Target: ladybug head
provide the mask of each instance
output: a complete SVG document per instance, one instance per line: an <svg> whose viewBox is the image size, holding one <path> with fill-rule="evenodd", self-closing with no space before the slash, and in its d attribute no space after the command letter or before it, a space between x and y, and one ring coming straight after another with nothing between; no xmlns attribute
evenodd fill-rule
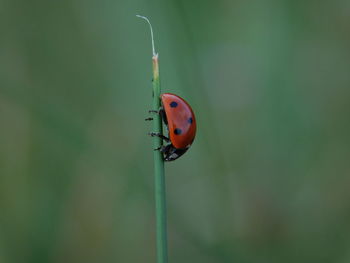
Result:
<svg viewBox="0 0 350 263"><path fill-rule="evenodd" d="M184 154L188 149L188 147L183 149L179 149L174 147L172 144L169 144L165 146L161 151L162 152L164 156L164 160L167 161L171 161L175 160Z"/></svg>

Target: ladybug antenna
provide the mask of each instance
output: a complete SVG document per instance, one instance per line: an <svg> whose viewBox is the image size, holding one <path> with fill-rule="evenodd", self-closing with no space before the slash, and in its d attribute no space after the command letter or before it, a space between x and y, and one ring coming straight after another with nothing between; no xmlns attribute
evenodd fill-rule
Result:
<svg viewBox="0 0 350 263"><path fill-rule="evenodd" d="M136 15L136 16L145 20L146 20L150 27L151 36L152 44L152 48L153 56L156 56L157 55L155 51L154 41L153 32L152 26L148 18L144 16L138 15Z"/></svg>

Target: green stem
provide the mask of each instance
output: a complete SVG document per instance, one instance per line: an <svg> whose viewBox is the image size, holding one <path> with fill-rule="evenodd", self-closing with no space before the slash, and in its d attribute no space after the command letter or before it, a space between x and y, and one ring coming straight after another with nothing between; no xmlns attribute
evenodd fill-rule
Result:
<svg viewBox="0 0 350 263"><path fill-rule="evenodd" d="M167 263L168 259L167 246L167 233L166 210L166 192L165 181L164 160L161 152L157 150L154 150L155 183L155 192L156 214L156 231L157 253L157 263ZM146 20L150 27L151 37L152 42L153 64L153 111L159 111L161 105L160 96L161 91L160 86L159 73L158 54L156 54L154 44L153 31L152 26L150 22L147 17L136 15L138 17ZM154 115L153 122L153 131L162 135L162 121L159 113ZM158 149L164 144L161 138L154 136L153 139L153 148Z"/></svg>
<svg viewBox="0 0 350 263"><path fill-rule="evenodd" d="M167 263L168 259L167 246L167 233L166 210L166 194L165 179L164 162L162 154L160 151L155 150L154 153L155 181L155 192L156 214L156 229L157 251L157 263ZM161 105L160 100L160 88L159 71L158 56L156 53L153 58L153 110L159 111ZM153 131L158 133L163 134L162 129L162 121L159 114L155 114L153 124ZM158 137L153 137L153 144L154 150L162 146L162 139Z"/></svg>

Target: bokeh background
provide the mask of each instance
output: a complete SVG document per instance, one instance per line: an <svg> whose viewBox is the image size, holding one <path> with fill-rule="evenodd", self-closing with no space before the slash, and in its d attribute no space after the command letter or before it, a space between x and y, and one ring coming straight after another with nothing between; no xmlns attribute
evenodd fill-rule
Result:
<svg viewBox="0 0 350 263"><path fill-rule="evenodd" d="M151 105L151 45L148 25L134 14L147 15L153 24L157 51L160 55L161 82L163 91L176 93L191 103L197 115L198 132L194 145L181 159L166 165L169 242L169 262L231 263L276 262L321 262L343 263L350 262L350 23L350 2L346 0L323 1L277 0L160 1L76 0L49 1L39 0L1 0L0 7L0 263L81 262L155 262L155 232L152 144L147 135L152 126L144 120Z"/></svg>

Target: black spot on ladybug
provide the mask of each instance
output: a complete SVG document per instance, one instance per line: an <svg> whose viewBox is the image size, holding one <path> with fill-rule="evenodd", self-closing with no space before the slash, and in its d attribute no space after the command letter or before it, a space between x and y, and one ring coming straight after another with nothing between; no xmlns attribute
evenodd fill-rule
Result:
<svg viewBox="0 0 350 263"><path fill-rule="evenodd" d="M182 132L182 130L178 128L177 127L174 131L174 132L176 135L180 135Z"/></svg>
<svg viewBox="0 0 350 263"><path fill-rule="evenodd" d="M170 103L170 107L174 108L178 106L178 103L174 101Z"/></svg>
<svg viewBox="0 0 350 263"><path fill-rule="evenodd" d="M188 123L192 124L193 122L193 120L191 116L188 120Z"/></svg>

